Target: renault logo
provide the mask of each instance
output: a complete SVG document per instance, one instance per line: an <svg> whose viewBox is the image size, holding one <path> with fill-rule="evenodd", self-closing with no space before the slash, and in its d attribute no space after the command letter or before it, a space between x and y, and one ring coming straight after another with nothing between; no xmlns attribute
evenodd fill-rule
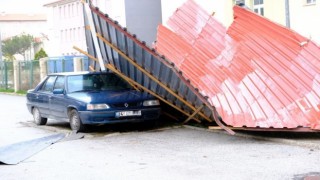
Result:
<svg viewBox="0 0 320 180"><path fill-rule="evenodd" d="M127 108L129 106L128 103L126 103L123 105Z"/></svg>

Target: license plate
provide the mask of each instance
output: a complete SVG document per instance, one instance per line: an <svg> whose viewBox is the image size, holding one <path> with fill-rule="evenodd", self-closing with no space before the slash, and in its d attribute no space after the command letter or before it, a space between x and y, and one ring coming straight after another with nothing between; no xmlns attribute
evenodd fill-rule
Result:
<svg viewBox="0 0 320 180"><path fill-rule="evenodd" d="M126 111L116 112L116 116L119 117L135 116L141 116L141 110L137 111Z"/></svg>

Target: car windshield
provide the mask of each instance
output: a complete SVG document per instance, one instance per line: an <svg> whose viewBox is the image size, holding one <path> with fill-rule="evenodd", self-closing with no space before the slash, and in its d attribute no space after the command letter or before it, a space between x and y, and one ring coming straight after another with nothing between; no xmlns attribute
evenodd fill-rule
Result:
<svg viewBox="0 0 320 180"><path fill-rule="evenodd" d="M121 90L130 89L131 87L128 83L116 75L111 73L107 73L109 74L91 74L79 75L69 76L67 80L67 88L69 93L86 91L90 91L111 90Z"/></svg>

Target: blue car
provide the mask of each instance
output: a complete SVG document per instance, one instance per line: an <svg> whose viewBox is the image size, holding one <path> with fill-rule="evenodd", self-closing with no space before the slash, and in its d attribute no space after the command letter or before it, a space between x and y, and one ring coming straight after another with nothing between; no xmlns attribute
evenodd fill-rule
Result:
<svg viewBox="0 0 320 180"><path fill-rule="evenodd" d="M38 125L45 125L48 118L60 120L68 121L72 130L79 131L84 131L87 124L108 124L128 122L155 121L159 118L161 110L159 100L150 94L133 89L128 83L114 73L108 72L70 72L68 73L57 73L49 75L33 89L27 92L27 105L29 112L33 114L34 121Z"/></svg>

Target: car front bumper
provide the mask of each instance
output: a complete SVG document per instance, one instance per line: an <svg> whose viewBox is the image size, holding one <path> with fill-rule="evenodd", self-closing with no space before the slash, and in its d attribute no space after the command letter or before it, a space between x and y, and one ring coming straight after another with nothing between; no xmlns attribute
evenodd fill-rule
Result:
<svg viewBox="0 0 320 180"><path fill-rule="evenodd" d="M120 117L116 117L116 113L120 111L79 111L79 116L83 124L113 124L117 123L134 122L138 122L151 120L155 120L159 118L161 112L160 108L148 108L144 109L131 109L127 111L136 111L141 110L141 116L134 116Z"/></svg>

